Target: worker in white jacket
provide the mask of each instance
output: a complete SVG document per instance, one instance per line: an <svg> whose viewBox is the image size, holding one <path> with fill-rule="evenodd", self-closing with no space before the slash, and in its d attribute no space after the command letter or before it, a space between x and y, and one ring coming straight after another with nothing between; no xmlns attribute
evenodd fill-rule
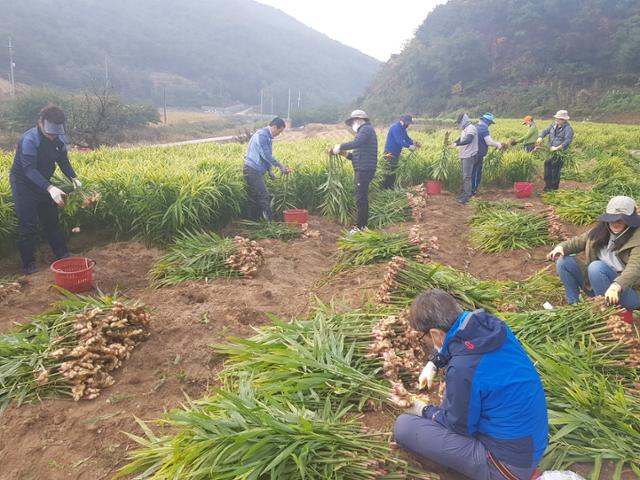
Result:
<svg viewBox="0 0 640 480"><path fill-rule="evenodd" d="M464 113L458 116L456 123L461 130L461 135L453 142L448 145L451 147L458 147L462 165L463 181L463 191L461 195L457 200L460 204L467 204L472 194L472 180L473 168L477 159L478 149L478 135L476 127L470 120L468 114Z"/></svg>

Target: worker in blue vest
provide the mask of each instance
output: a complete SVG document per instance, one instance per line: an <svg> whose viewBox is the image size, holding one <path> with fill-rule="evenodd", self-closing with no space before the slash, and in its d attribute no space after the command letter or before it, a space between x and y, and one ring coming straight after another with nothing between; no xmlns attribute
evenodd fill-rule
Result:
<svg viewBox="0 0 640 480"><path fill-rule="evenodd" d="M49 182L57 165L72 182L75 188L79 188L81 183L70 163L64 136L65 113L59 106L49 105L41 110L37 126L27 131L19 141L10 174L10 182L18 225L18 244L25 274L34 274L37 270L35 251L38 234L38 223L42 226L43 232L56 258L64 258L70 256L59 224L58 209L64 206L64 192Z"/></svg>
<svg viewBox="0 0 640 480"><path fill-rule="evenodd" d="M387 163L384 178L382 185L382 189L391 189L394 187L400 154L403 148L406 148L413 152L421 145L410 138L407 131L413 120L411 115L402 115L399 120L391 126L388 132L384 149L384 157Z"/></svg>
<svg viewBox="0 0 640 480"><path fill-rule="evenodd" d="M476 194L481 181L483 166L483 158L487 155L489 145L499 149L502 149L502 144L493 140L491 137L489 130L489 126L495 123L493 113L485 113L480 118L476 126L478 134L478 153L475 165L473 169L472 178L472 195Z"/></svg>

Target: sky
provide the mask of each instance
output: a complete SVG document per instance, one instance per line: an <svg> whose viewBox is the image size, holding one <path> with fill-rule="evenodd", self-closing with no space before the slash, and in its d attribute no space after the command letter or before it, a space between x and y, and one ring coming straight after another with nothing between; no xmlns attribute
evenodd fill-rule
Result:
<svg viewBox="0 0 640 480"><path fill-rule="evenodd" d="M387 61L391 55L400 52L405 42L413 37L415 31L435 6L446 2L446 0L402 0L397 3L384 1L364 0L257 0L261 3L272 6L286 13L312 28L344 44L355 48L381 61Z"/></svg>

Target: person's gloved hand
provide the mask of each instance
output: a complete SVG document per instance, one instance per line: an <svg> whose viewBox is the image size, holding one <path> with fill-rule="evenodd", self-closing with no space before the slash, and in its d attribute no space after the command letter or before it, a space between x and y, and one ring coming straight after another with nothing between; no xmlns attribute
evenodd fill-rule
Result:
<svg viewBox="0 0 640 480"><path fill-rule="evenodd" d="M555 261L558 257L563 256L565 255L564 250L562 246L558 245L550 252L546 255L547 260L551 261Z"/></svg>
<svg viewBox="0 0 640 480"><path fill-rule="evenodd" d="M336 144L333 148L332 150L332 154L337 155L339 155L340 154L341 146L340 144Z"/></svg>
<svg viewBox="0 0 640 480"><path fill-rule="evenodd" d="M537 138L535 143L538 144L542 143L543 139L540 137Z"/></svg>
<svg viewBox="0 0 640 480"><path fill-rule="evenodd" d="M413 144L408 147L408 148L411 152L415 152L417 149L416 145L414 144Z"/></svg>
<svg viewBox="0 0 640 480"><path fill-rule="evenodd" d="M71 179L71 181L74 187L74 189L78 189L82 187L82 184L80 180L76 177L75 177Z"/></svg>
<svg viewBox="0 0 640 480"><path fill-rule="evenodd" d="M417 416L419 417L423 416L423 412L424 408L428 405L426 403L419 400L416 400L412 406L409 409L405 410L405 413L411 415Z"/></svg>
<svg viewBox="0 0 640 480"><path fill-rule="evenodd" d="M550 147L550 151L553 152L557 151L561 149L561 146L553 146L555 147Z"/></svg>
<svg viewBox="0 0 640 480"><path fill-rule="evenodd" d="M437 372L437 368L433 362L429 361L425 366L419 376L419 389L423 390L426 386L427 389L431 388Z"/></svg>
<svg viewBox="0 0 640 480"><path fill-rule="evenodd" d="M422 146L420 142L416 141L414 141L414 144L416 148L420 148Z"/></svg>
<svg viewBox="0 0 640 480"><path fill-rule="evenodd" d="M497 142L498 144L497 148L500 149L506 148L506 144L505 143Z"/></svg>
<svg viewBox="0 0 640 480"><path fill-rule="evenodd" d="M47 189L47 190L50 195L52 199L59 207L63 207L64 205L64 201L63 196L67 194L66 193L60 189L52 185L50 185Z"/></svg>
<svg viewBox="0 0 640 480"><path fill-rule="evenodd" d="M457 147L456 143L454 142L452 142L448 144L448 147L453 148Z"/></svg>
<svg viewBox="0 0 640 480"><path fill-rule="evenodd" d="M283 175L286 175L290 173L291 171L291 170L288 166L284 165L282 165L281 167L280 165L280 170Z"/></svg>
<svg viewBox="0 0 640 480"><path fill-rule="evenodd" d="M621 286L614 282L612 283L604 294L605 300L609 305L617 305L619 302L619 294L622 289Z"/></svg>

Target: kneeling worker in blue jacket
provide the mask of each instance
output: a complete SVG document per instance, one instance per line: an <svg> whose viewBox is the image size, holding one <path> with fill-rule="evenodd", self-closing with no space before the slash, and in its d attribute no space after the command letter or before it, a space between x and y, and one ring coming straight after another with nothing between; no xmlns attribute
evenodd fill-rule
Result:
<svg viewBox="0 0 640 480"><path fill-rule="evenodd" d="M399 445L420 457L453 469L473 479L486 480L490 479L529 480L546 449L548 440L548 425L545 395L539 375L523 348L505 322L481 310L471 312L463 311L452 296L440 289L434 289L415 298L411 308L410 323L413 328L431 335L436 350L420 376L420 383L431 384L438 368L445 368L446 392L441 406L428 405L417 401L412 408L398 418L394 427L394 436Z"/></svg>

